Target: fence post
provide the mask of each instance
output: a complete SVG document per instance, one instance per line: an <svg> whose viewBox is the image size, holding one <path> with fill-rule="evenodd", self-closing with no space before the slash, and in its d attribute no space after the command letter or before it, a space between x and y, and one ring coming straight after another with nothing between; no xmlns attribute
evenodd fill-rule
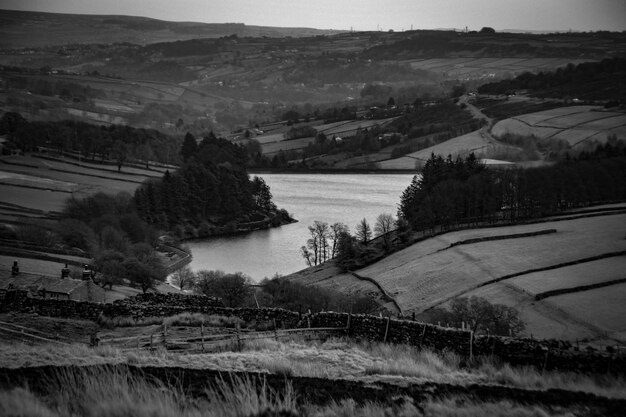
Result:
<svg viewBox="0 0 626 417"><path fill-rule="evenodd" d="M150 336L150 350L154 349L153 348L153 333L151 333Z"/></svg>
<svg viewBox="0 0 626 417"><path fill-rule="evenodd" d="M274 334L275 341L278 341L277 330L276 321L275 317L273 320L273 324Z"/></svg>
<svg viewBox="0 0 626 417"><path fill-rule="evenodd" d="M137 336L136 339L136 350L139 350L139 337L141 336Z"/></svg>
<svg viewBox="0 0 626 417"><path fill-rule="evenodd" d="M164 324L163 327L163 344L166 349L167 347L167 325Z"/></svg>
<svg viewBox="0 0 626 417"><path fill-rule="evenodd" d="M205 349L204 346L204 338L203 323L201 322L200 330L201 338L201 349L204 354Z"/></svg>
<svg viewBox="0 0 626 417"><path fill-rule="evenodd" d="M384 342L387 342L388 330L389 330L390 322L390 318L391 317L387 316L387 320L385 333L384 338Z"/></svg>
<svg viewBox="0 0 626 417"><path fill-rule="evenodd" d="M474 334L473 330L470 330L470 338L469 355L470 361L474 360L473 359L473 346Z"/></svg>
<svg viewBox="0 0 626 417"><path fill-rule="evenodd" d="M547 350L545 354L545 357L542 372L543 374L546 370L548 361L549 351Z"/></svg>
<svg viewBox="0 0 626 417"><path fill-rule="evenodd" d="M350 312L348 318L346 331L348 336L350 334L351 320L352 312Z"/></svg>
<svg viewBox="0 0 626 417"><path fill-rule="evenodd" d="M236 331L237 347L238 351L241 351L241 347L240 330L240 325L237 321L236 327Z"/></svg>

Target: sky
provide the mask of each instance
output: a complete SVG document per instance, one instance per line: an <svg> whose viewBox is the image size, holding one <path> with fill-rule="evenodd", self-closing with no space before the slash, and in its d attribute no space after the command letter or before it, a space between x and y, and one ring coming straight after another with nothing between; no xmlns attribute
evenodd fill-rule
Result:
<svg viewBox="0 0 626 417"><path fill-rule="evenodd" d="M212 23L236 22L251 25L348 30L397 30L449 28L479 30L486 25L497 30L510 29L541 31L579 31L602 30L621 31L626 30L626 0L0 0L0 9L26 10L62 13L91 14L108 14L142 16L171 21L188 21Z"/></svg>

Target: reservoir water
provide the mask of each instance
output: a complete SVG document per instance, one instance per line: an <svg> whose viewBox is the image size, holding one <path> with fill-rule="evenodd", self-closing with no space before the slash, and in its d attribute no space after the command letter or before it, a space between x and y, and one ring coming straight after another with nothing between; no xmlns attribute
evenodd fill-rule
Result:
<svg viewBox="0 0 626 417"><path fill-rule="evenodd" d="M298 271L306 267L304 259L301 255L300 249L309 237L308 226L317 220L329 223L341 222L347 225L353 234L357 223L365 217L373 228L377 216L382 213L389 213L396 217L401 194L413 178L411 174L259 174L270 187L277 207L285 209L299 222L272 229L252 232L245 234L200 241L186 242L194 256L190 267L195 271L206 269L230 272L242 272L256 281L279 274L283 275Z"/></svg>

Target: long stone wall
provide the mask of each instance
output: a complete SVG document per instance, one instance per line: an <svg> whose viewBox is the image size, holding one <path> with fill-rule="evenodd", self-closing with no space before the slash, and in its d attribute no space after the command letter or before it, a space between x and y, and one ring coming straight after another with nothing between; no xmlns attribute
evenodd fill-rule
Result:
<svg viewBox="0 0 626 417"><path fill-rule="evenodd" d="M186 312L238 317L247 322L276 321L277 326L283 328L296 328L301 320L301 315L295 312L276 308L226 308L220 299L201 295L164 294L154 293L140 294L134 297L124 299L108 304L104 304L66 300L50 300L28 297L25 291L11 291L6 294L4 299L0 304L0 312L31 312L46 316L89 320L96 321L101 317L130 317L138 320L149 317L167 317Z"/></svg>
<svg viewBox="0 0 626 417"><path fill-rule="evenodd" d="M317 313L305 318L312 327L345 327L349 336L368 340L407 344L439 351L452 351L467 359L480 356L494 356L505 362L521 366L531 366L538 369L581 372L588 373L610 373L626 375L626 354L593 350L579 350L570 343L565 341L478 335L474 335L471 331L452 328L446 328L430 324L365 315L350 315L346 313L327 313Z"/></svg>
<svg viewBox="0 0 626 417"><path fill-rule="evenodd" d="M51 300L28 298L25 291L9 291L0 303L0 312L31 312L46 316L83 319L96 321L100 317L131 317L137 319L148 317L165 317L187 312L238 317L247 322L275 322L278 328L344 328L348 337L428 348L437 351L452 351L466 360L481 356L493 356L513 365L532 366L538 369L626 375L626 355L620 352L607 352L596 350L579 350L570 343L566 341L474 335L471 331L437 326L432 324L367 315L355 315L331 312L304 314L277 308L226 308L220 300L212 297L175 294L143 294L109 304L102 304L64 300Z"/></svg>

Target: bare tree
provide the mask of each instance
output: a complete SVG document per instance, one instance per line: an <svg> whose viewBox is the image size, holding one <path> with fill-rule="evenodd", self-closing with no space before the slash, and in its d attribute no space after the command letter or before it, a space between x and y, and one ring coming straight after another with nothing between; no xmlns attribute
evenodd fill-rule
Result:
<svg viewBox="0 0 626 417"><path fill-rule="evenodd" d="M349 233L349 229L344 223L337 222L330 226L331 231L330 232L330 239L332 240L331 253L330 258L333 259L337 256L337 252L339 240L342 233Z"/></svg>
<svg viewBox="0 0 626 417"><path fill-rule="evenodd" d="M304 257L308 265L311 266L318 265L326 261L331 258L331 251L329 248L328 240L331 235L329 227L327 223L316 220L313 225L309 226L308 229L311 237L307 241L307 245L301 247L302 256Z"/></svg>
<svg viewBox="0 0 626 417"><path fill-rule="evenodd" d="M356 227L356 238L363 244L367 245L370 240L372 236L372 232L371 228L369 224L365 218L363 218Z"/></svg>
<svg viewBox="0 0 626 417"><path fill-rule="evenodd" d="M384 249L388 250L390 246L390 237L389 233L394 229L395 219L391 214L383 213L378 216L374 227L374 231L377 236L382 236Z"/></svg>
<svg viewBox="0 0 626 417"><path fill-rule="evenodd" d="M177 286L182 290L186 289L190 289L195 286L196 276L191 269L187 265L173 273L172 278L172 283Z"/></svg>

